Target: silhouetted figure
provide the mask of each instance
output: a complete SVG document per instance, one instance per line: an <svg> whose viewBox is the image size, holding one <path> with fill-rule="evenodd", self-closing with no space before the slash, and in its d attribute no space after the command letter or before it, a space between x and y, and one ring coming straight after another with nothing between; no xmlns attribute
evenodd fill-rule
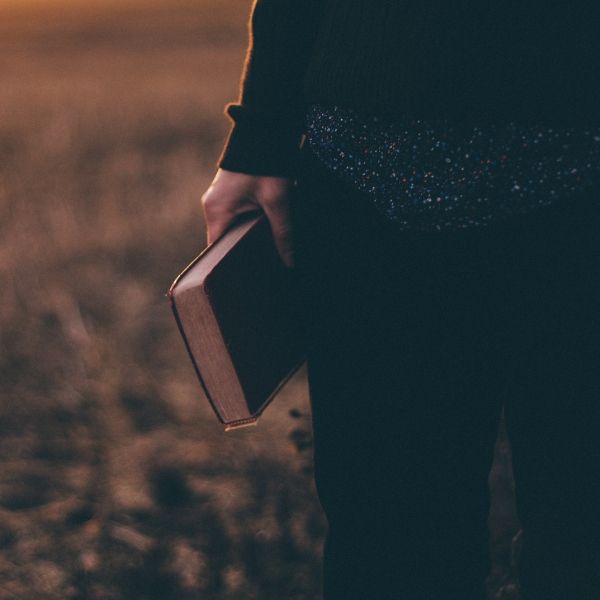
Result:
<svg viewBox="0 0 600 600"><path fill-rule="evenodd" d="M582 0L569 3L460 1L410 2L383 0L256 0L252 5L250 39L238 100L225 108L233 124L218 161L217 177L202 199L210 238L216 238L235 214L260 205L268 215L283 261L296 269L306 305L309 386L313 420L315 481L329 525L323 565L325 599L483 600L488 569L488 479L499 420L503 409L512 447L518 511L523 530L519 575L523 600L594 600L600 596L600 105L595 88L600 60L599 5Z"/></svg>

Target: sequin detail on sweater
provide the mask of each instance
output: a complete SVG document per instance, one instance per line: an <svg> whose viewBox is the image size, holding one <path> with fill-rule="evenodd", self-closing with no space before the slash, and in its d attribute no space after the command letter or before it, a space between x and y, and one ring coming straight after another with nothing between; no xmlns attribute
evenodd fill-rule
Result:
<svg viewBox="0 0 600 600"><path fill-rule="evenodd" d="M386 120L374 115L362 115L347 107L309 104L306 116L306 141L323 164L372 198L378 209L402 229L433 230L462 228L486 224L497 218L516 213L523 213L587 190L598 192L600 165L600 125L592 129L569 127L520 127L512 122L482 126L452 127L448 122L415 120L404 123Z"/></svg>

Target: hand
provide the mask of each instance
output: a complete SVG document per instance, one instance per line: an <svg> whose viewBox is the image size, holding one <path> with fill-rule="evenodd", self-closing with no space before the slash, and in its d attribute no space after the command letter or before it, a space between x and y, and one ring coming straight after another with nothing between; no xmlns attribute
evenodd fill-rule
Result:
<svg viewBox="0 0 600 600"><path fill-rule="evenodd" d="M294 263L290 211L290 198L294 180L290 178L275 176L260 176L226 170L219 168L212 182L201 198L201 202L207 228L207 243L211 243L223 234L236 215L261 208L269 221L276 247L282 260L287 267L293 267Z"/></svg>

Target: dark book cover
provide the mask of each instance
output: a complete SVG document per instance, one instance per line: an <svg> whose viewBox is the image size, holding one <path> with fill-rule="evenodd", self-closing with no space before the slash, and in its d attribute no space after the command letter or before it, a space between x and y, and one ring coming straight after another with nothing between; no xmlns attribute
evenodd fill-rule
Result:
<svg viewBox="0 0 600 600"><path fill-rule="evenodd" d="M203 250L176 278L167 293L177 324L203 389L220 421L229 429L254 423L279 390L305 360L305 342L303 336L302 313L294 270L286 267L277 252L268 220L262 211L240 214L226 231Z"/></svg>

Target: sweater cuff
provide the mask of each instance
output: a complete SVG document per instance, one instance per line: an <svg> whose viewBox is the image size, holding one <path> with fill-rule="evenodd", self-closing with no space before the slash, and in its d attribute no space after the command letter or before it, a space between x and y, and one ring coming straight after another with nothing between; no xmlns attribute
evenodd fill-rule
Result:
<svg viewBox="0 0 600 600"><path fill-rule="evenodd" d="M239 104L228 104L225 110L233 122L217 163L218 168L260 176L275 176L292 178L296 177L302 131L302 126L290 119L267 116L263 118L258 117Z"/></svg>

